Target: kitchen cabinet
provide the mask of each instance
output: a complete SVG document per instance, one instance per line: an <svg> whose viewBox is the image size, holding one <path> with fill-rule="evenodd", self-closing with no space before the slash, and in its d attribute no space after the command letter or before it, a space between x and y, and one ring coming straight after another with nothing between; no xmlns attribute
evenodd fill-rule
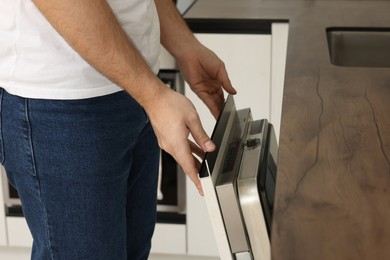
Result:
<svg viewBox="0 0 390 260"><path fill-rule="evenodd" d="M237 109L251 107L254 118L268 118L270 110L270 98L271 44L271 35L241 34L213 34L215 33L205 34L195 34L199 41L216 53L224 62L233 86L235 87L238 93L235 97ZM211 135L216 120L212 117L207 108L186 85L185 93L191 100L197 109L207 133Z"/></svg>
<svg viewBox="0 0 390 260"><path fill-rule="evenodd" d="M8 246L13 247L31 247L33 240L30 232L27 225L25 218L21 217L13 217L9 216L7 217L6 218L7 236L8 242Z"/></svg>
<svg viewBox="0 0 390 260"><path fill-rule="evenodd" d="M282 108L282 103L284 84L285 75L286 61L288 38L288 30L289 26L288 23L272 23L271 48L271 67L270 90L270 106L269 121L273 124L275 131L276 137L279 142Z"/></svg>
<svg viewBox="0 0 390 260"><path fill-rule="evenodd" d="M271 27L271 34L231 34L209 33L195 33L198 40L211 49L223 60L227 69L232 83L238 93L235 97L236 109L251 107L253 118L258 119L266 118L274 125L277 138L279 135L282 98L287 44L288 23L274 23ZM204 199L198 193L191 181L187 178L187 221L188 247L187 251L189 255L198 255L217 256L218 252ZM190 89L186 83L185 95L192 101L198 112L206 132L211 136L216 121L212 116L207 108Z"/></svg>
<svg viewBox="0 0 390 260"><path fill-rule="evenodd" d="M7 231L5 213L5 209L4 204L5 206L3 195L3 188L1 175L5 174L5 172L3 166L0 165L0 246L6 246L7 244Z"/></svg>

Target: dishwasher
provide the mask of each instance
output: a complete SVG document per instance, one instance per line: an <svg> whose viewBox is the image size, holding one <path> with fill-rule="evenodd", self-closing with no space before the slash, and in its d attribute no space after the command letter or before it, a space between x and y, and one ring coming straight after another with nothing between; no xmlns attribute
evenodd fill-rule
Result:
<svg viewBox="0 0 390 260"><path fill-rule="evenodd" d="M271 259L270 237L275 188L278 147L273 127L267 119L253 120L250 108L236 110L233 95L228 95L221 113L218 119L211 138L217 146L216 151L206 154L201 166L199 174L203 189L208 212L221 259L226 260L267 260Z"/></svg>

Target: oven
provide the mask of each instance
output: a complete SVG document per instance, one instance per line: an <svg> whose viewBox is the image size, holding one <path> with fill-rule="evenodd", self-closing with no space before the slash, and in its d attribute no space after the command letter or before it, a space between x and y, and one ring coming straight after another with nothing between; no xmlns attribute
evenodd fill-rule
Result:
<svg viewBox="0 0 390 260"><path fill-rule="evenodd" d="M17 192L15 188L8 182L6 174L4 169L2 165L1 168L1 174L3 189L3 198L5 206L6 214L8 216L23 216L23 214L20 200Z"/></svg>

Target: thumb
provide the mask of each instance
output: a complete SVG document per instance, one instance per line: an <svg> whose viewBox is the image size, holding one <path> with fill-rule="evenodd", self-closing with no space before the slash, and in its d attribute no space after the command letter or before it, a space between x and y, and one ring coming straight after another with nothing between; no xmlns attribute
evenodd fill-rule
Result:
<svg viewBox="0 0 390 260"><path fill-rule="evenodd" d="M205 131L202 126L198 116L197 120L194 120L190 125L189 123L188 127L195 141L203 150L207 152L211 152L215 150L215 145Z"/></svg>

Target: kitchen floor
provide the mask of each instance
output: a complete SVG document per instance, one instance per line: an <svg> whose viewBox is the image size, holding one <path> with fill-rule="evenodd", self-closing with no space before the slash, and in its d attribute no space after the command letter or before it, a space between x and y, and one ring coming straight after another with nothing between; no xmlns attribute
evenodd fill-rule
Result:
<svg viewBox="0 0 390 260"><path fill-rule="evenodd" d="M15 260L30 260L30 252L31 252L29 248L16 248L0 247L0 259ZM149 257L149 260L219 260L219 258L212 257L208 257L180 256L174 255L158 254L154 254Z"/></svg>

